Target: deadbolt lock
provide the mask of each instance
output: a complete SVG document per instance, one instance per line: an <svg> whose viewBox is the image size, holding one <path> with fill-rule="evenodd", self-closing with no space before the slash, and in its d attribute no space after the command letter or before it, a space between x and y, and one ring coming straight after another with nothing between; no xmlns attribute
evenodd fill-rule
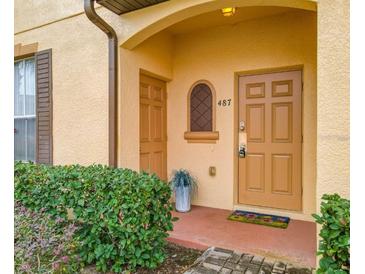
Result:
<svg viewBox="0 0 365 274"><path fill-rule="evenodd" d="M245 125L244 121L240 121L239 126L240 131L244 131L245 129Z"/></svg>
<svg viewBox="0 0 365 274"><path fill-rule="evenodd" d="M241 158L245 158L246 156L246 146L244 144L240 144L239 149L239 157Z"/></svg>

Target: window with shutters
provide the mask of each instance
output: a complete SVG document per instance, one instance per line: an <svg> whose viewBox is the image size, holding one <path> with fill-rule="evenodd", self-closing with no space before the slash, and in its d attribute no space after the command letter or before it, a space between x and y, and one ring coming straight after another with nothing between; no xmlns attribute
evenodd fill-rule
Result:
<svg viewBox="0 0 365 274"><path fill-rule="evenodd" d="M53 158L52 118L52 49L37 51L37 43L22 46L18 43L14 48L14 55L16 60L14 63L14 159L22 161L32 161L44 164L53 164Z"/></svg>
<svg viewBox="0 0 365 274"><path fill-rule="evenodd" d="M14 154L15 160L28 161L36 161L36 97L35 74L35 62L34 57L21 60L15 62L14 67L14 90L15 88L14 97Z"/></svg>
<svg viewBox="0 0 365 274"><path fill-rule="evenodd" d="M188 129L184 135L185 139L189 142L193 142L214 143L219 137L218 131L215 131L215 92L213 87L211 83L205 80L201 80L193 84L188 94L188 98L187 102L188 106Z"/></svg>

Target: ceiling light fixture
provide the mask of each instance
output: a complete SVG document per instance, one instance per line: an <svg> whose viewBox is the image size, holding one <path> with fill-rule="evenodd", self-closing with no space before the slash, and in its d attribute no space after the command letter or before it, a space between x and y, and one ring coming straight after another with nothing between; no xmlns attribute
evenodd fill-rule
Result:
<svg viewBox="0 0 365 274"><path fill-rule="evenodd" d="M231 16L235 14L236 8L234 7L225 7L227 8L223 8L221 9L223 16Z"/></svg>

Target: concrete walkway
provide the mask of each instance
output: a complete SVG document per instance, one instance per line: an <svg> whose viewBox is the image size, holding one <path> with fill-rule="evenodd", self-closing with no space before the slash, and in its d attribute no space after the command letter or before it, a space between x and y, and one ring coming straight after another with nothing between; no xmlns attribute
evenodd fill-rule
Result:
<svg viewBox="0 0 365 274"><path fill-rule="evenodd" d="M227 218L232 211L197 206L193 206L191 211L187 213L181 213L173 212L173 215L180 219L174 223L174 231L170 232L169 240L178 244L193 248L204 250L212 246L216 246L245 253L256 254L265 257L275 258L280 261L286 261L315 268L316 262L316 226L314 222L308 222L295 220L291 220L287 229L274 228L266 226L238 222L227 220Z"/></svg>
<svg viewBox="0 0 365 274"><path fill-rule="evenodd" d="M221 248L211 247L204 252L196 261L192 267L183 274L257 274L308 274L312 273L312 269L304 267L291 265L287 263L258 256L236 252Z"/></svg>

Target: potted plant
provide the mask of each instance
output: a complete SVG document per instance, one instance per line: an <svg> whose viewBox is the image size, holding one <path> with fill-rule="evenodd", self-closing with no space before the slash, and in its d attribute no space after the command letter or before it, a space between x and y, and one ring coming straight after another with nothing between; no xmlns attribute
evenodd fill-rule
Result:
<svg viewBox="0 0 365 274"><path fill-rule="evenodd" d="M191 201L192 197L196 192L197 188L197 184L196 179L192 177L188 171L183 169L179 169L174 171L173 172L172 178L170 182L170 185L175 194L175 205L176 211L181 212L186 212L190 211L191 207Z"/></svg>

